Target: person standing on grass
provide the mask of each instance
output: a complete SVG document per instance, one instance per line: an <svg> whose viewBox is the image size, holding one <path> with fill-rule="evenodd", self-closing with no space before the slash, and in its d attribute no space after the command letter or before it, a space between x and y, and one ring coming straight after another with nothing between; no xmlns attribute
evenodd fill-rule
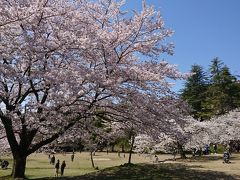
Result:
<svg viewBox="0 0 240 180"><path fill-rule="evenodd" d="M158 163L159 161L159 159L157 155L155 155L155 163Z"/></svg>
<svg viewBox="0 0 240 180"><path fill-rule="evenodd" d="M60 161L58 159L57 162L55 165L56 172L55 177L58 177L60 165Z"/></svg>
<svg viewBox="0 0 240 180"><path fill-rule="evenodd" d="M73 154L71 156L71 160L73 163L74 159L74 151Z"/></svg>
<svg viewBox="0 0 240 180"><path fill-rule="evenodd" d="M54 155L51 157L50 164L54 165L55 163L55 156Z"/></svg>
<svg viewBox="0 0 240 180"><path fill-rule="evenodd" d="M213 145L214 151L215 155L217 152L217 144L215 144Z"/></svg>
<svg viewBox="0 0 240 180"><path fill-rule="evenodd" d="M172 151L173 156L173 160L176 161L176 156L177 152L175 147L173 147L173 153Z"/></svg>
<svg viewBox="0 0 240 180"><path fill-rule="evenodd" d="M66 164L64 160L61 165L61 176L63 176L65 167L66 167Z"/></svg>

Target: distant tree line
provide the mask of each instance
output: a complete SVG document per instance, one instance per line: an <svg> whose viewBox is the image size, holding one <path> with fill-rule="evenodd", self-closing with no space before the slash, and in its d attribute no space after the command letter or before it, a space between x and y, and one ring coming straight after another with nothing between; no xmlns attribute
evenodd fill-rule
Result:
<svg viewBox="0 0 240 180"><path fill-rule="evenodd" d="M218 58L214 58L211 63L207 71L205 71L201 65L193 65L191 69L192 76L188 78L185 84L183 89L181 91L181 97L191 106L192 110L191 112L194 118L202 120L210 119L211 117L221 115L234 109L240 107L240 81L236 78L238 77L231 74L230 69Z"/></svg>

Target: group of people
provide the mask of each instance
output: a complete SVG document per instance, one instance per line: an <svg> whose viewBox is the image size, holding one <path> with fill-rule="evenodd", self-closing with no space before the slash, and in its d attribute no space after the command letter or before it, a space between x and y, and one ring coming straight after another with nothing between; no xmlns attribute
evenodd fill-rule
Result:
<svg viewBox="0 0 240 180"><path fill-rule="evenodd" d="M216 154L217 152L217 144L213 144L212 146L212 150L210 150L210 146L207 144L202 148L198 149L196 148L192 148L192 153L193 157L197 155L197 153L200 157L203 153L203 155L210 155L208 154L212 153Z"/></svg>
<svg viewBox="0 0 240 180"><path fill-rule="evenodd" d="M49 155L50 163L51 164L56 166L55 167L55 171L56 170L55 176L58 177L59 173L59 169L60 171L61 176L63 176L66 165L65 159L64 162L63 160L60 167L60 160L58 159L56 163L56 165L55 162L55 157L53 154L51 158L51 155Z"/></svg>
<svg viewBox="0 0 240 180"><path fill-rule="evenodd" d="M66 164L64 160L61 164L61 167L60 164L60 160L58 159L56 164L55 165L56 172L55 176L58 177L59 171L60 168L61 176L63 176L65 167L66 167Z"/></svg>
<svg viewBox="0 0 240 180"><path fill-rule="evenodd" d="M225 148L225 150L223 154L223 163L230 163L231 148L230 145L227 145ZM207 155L211 152L210 151L209 145L205 145L203 150L203 154L206 155ZM217 152L217 144L213 144L213 151L212 151L215 155ZM196 155L197 149L195 148L193 148L193 157Z"/></svg>

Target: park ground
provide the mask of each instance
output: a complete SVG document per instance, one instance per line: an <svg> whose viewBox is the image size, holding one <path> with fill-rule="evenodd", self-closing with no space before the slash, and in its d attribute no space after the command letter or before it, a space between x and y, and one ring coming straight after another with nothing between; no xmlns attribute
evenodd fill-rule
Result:
<svg viewBox="0 0 240 180"><path fill-rule="evenodd" d="M92 168L89 152L75 153L75 158L73 162L71 162L71 154L55 154L55 157L61 161L65 160L67 164L64 175L61 179L78 180L86 180L90 179L95 180L114 180L143 179L147 180L152 179L156 180L161 179L210 179L240 179L240 154L234 154L232 155L230 164L224 164L222 161L222 154L216 154L207 156L191 158L191 157L185 160L178 159L175 161L172 160L172 155L164 154L158 155L159 159L158 163L154 162L155 158L150 156L134 154L132 158L132 165L126 165L128 158L128 154L120 153L120 158L117 153L97 152L94 158L95 166L98 170ZM54 179L55 173L54 166L49 163L48 154L37 153L31 155L28 159L26 173L27 178L41 180ZM11 170L12 161L10 156L4 158L9 160L11 166L6 170L0 169L0 179L8 180Z"/></svg>

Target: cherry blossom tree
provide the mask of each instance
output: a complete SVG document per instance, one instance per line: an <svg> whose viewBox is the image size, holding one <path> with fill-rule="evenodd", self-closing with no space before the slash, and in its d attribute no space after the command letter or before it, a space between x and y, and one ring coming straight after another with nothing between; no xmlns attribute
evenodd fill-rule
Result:
<svg viewBox="0 0 240 180"><path fill-rule="evenodd" d="M128 119L132 121L139 119L140 113L134 113L143 109L146 114L153 117L164 112L171 112L172 108L162 111L172 99L171 88L172 84L167 82L169 78L176 79L185 77L176 68L165 61L159 62L159 56L163 53L173 54L173 44L166 43L165 39L172 35L172 31L164 27L164 22L159 12L155 11L153 7L148 6L143 2L142 12L129 13L120 11L125 1L103 0L94 1L80 0L71 1L67 0L31 0L23 1L5 0L0 2L0 116L14 160L12 171L12 177L24 178L27 157L40 148L67 134L78 134L84 121L88 118L96 114L97 109L101 108L107 111L120 107L116 105L124 99L131 102L133 113ZM152 122L146 118L142 118L142 124ZM127 113L123 116L127 117L131 113ZM154 122L163 118L158 117ZM144 107L146 101L148 106Z"/></svg>
<svg viewBox="0 0 240 180"><path fill-rule="evenodd" d="M236 109L224 115L212 118L211 121L207 122L206 121L208 128L209 126L210 140L213 143L225 144L229 144L232 141L239 141L240 139L240 135L239 131L240 125L240 113L239 109Z"/></svg>
<svg viewBox="0 0 240 180"><path fill-rule="evenodd" d="M136 136L135 143L135 152L142 153L149 153L155 144L155 140L154 142L153 139L149 136L145 134L140 134Z"/></svg>
<svg viewBox="0 0 240 180"><path fill-rule="evenodd" d="M240 135L238 130L240 126L240 113L238 109L235 110L220 116L213 117L211 120L207 121L200 122L198 121L194 121L194 123L189 124L189 126L184 130L190 133L190 137L188 141L185 145L186 150L187 149L194 148L201 150L206 144L224 144L226 145L233 141L239 141L240 139Z"/></svg>
<svg viewBox="0 0 240 180"><path fill-rule="evenodd" d="M197 120L190 116L184 117L184 121L180 123L172 118L171 121L171 129L166 131L159 131L158 138L152 139L150 135L145 134L137 137L136 145L137 147L137 151L142 151L145 149L151 148L155 151L171 152L173 147L178 148L180 152L182 158L185 158L184 151L189 151L195 149L201 151L205 145L214 144L223 144L227 145L231 142L240 140L240 135L239 131L240 125L240 113L239 108L224 115L215 117L208 121L201 122Z"/></svg>
<svg viewBox="0 0 240 180"><path fill-rule="evenodd" d="M171 126L172 127L166 128L165 126L165 130L160 130L158 134L157 133L157 138L152 139L148 136L146 137L150 138L147 144L147 142L146 142L142 138L143 142L137 144L146 145L151 145L147 148L151 148L150 147L156 152L162 151L160 152L174 153L177 148L180 154L181 158L186 158L185 151L188 150L188 151L194 149L192 148L200 149L205 145L210 143L210 132L208 131L209 127L205 122L200 122L196 120L192 117L190 116L186 116L188 117L183 117L182 121L171 119L168 121ZM147 147L141 146L145 148ZM140 147L137 148L140 149Z"/></svg>
<svg viewBox="0 0 240 180"><path fill-rule="evenodd" d="M189 137L187 142L184 144L185 148L189 150L189 149L194 148L201 150L206 144L228 144L232 141L237 141L240 139L240 135L238 130L240 126L240 120L239 116L240 114L239 110L233 110L235 111L230 111L229 113L219 116L217 116L208 121L206 121L200 122L193 119L191 123L185 128L185 132L189 133Z"/></svg>
<svg viewBox="0 0 240 180"><path fill-rule="evenodd" d="M186 118L184 130L184 134L187 135L184 139L185 139L185 142L182 141L182 144L186 150L191 150L189 149L195 148L200 150L207 144L224 144L226 145L233 141L239 141L240 139L239 127L240 127L240 116L239 108L235 110L220 116L217 116L208 121L206 121L200 122L190 117L191 118Z"/></svg>

